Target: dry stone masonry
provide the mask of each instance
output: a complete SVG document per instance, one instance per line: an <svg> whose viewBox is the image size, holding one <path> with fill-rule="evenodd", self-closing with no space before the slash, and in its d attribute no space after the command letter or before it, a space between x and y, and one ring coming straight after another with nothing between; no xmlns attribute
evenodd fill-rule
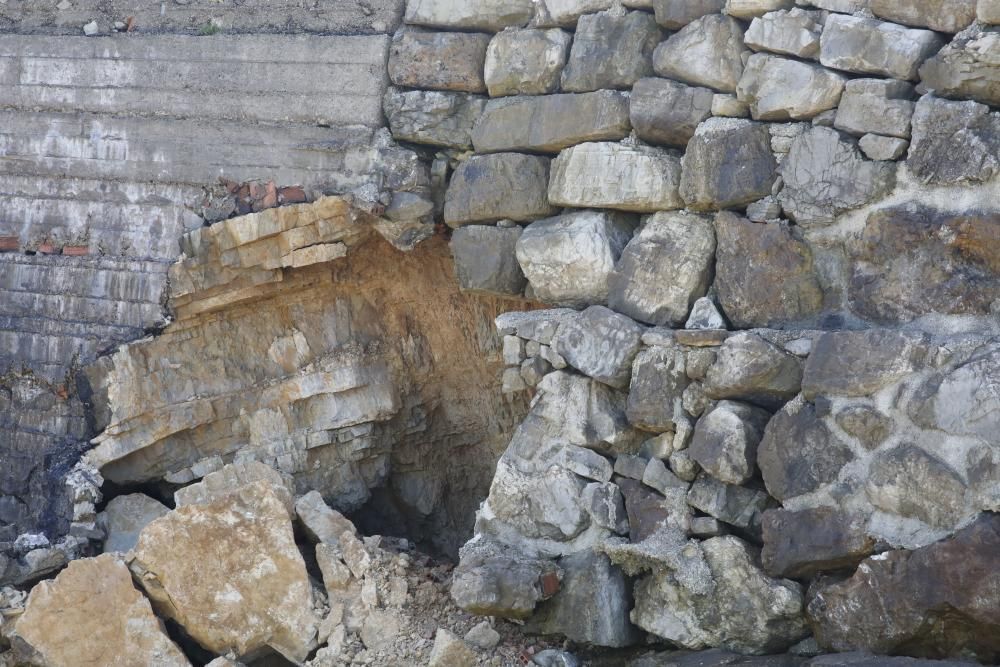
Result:
<svg viewBox="0 0 1000 667"><path fill-rule="evenodd" d="M0 667L383 665L570 667L583 664L915 667L1000 662L1000 53L1000 3L995 0L390 0L335 2L176 0L161 3L0 1ZM413 543L458 561L436 567Z"/></svg>

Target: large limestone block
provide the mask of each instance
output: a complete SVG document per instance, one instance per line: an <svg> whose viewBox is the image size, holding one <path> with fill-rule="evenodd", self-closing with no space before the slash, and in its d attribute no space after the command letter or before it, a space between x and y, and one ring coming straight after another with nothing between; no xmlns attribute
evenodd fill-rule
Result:
<svg viewBox="0 0 1000 667"><path fill-rule="evenodd" d="M299 521L306 533L313 541L333 545L340 545L341 536L345 533L356 536L356 530L353 524L339 512L329 507L319 492L314 490L299 497L295 503L295 508Z"/></svg>
<svg viewBox="0 0 1000 667"><path fill-rule="evenodd" d="M844 466L855 459L853 450L817 415L815 405L798 396L776 414L768 424L763 438L758 448L758 464L766 487L770 495L782 501L813 492L836 480Z"/></svg>
<svg viewBox="0 0 1000 667"><path fill-rule="evenodd" d="M674 153L656 148L609 143L586 143L566 149L553 161L548 193L549 203L559 206L605 208L638 212L648 212L681 209L684 205L678 192L681 177L681 161Z"/></svg>
<svg viewBox="0 0 1000 667"><path fill-rule="evenodd" d="M532 0L408 0L404 17L404 21L409 24L457 30L482 30L492 32L497 32L507 27L525 25L534 16L534 8Z"/></svg>
<svg viewBox="0 0 1000 667"><path fill-rule="evenodd" d="M791 150L779 169L785 184L778 196L784 211L793 220L803 227L827 225L833 223L840 214L872 202L887 194L895 185L895 164L866 160L855 143L831 128L813 126L793 141Z"/></svg>
<svg viewBox="0 0 1000 667"><path fill-rule="evenodd" d="M742 653L761 654L782 652L809 633L804 616L802 588L793 581L768 577L759 567L756 550L738 538L726 536L712 538L701 543L704 560L708 567L708 583L697 580L701 585L674 576L666 569L643 578L635 586L636 605L631 617L638 626L685 648L697 650L709 647L720 647Z"/></svg>
<svg viewBox="0 0 1000 667"><path fill-rule="evenodd" d="M758 120L778 121L791 120L809 120L822 113L838 106L847 78L822 67L786 58L762 54L754 54L749 58L737 88L737 98L749 105L752 117Z"/></svg>
<svg viewBox="0 0 1000 667"><path fill-rule="evenodd" d="M444 219L449 226L458 227L464 224L510 219L519 222L525 222L550 215L556 211L548 202L545 190L549 180L549 159L516 153L499 153L488 155L475 155L461 163L453 175L445 196Z"/></svg>
<svg viewBox="0 0 1000 667"><path fill-rule="evenodd" d="M794 0L726 0L726 4L723 10L725 14L744 20L750 20L774 11L791 9L794 5Z"/></svg>
<svg viewBox="0 0 1000 667"><path fill-rule="evenodd" d="M759 538L763 514L773 502L764 491L755 488L724 483L709 475L703 473L698 475L687 495L687 503L693 508L722 522L751 533Z"/></svg>
<svg viewBox="0 0 1000 667"><path fill-rule="evenodd" d="M715 282L719 303L726 317L738 328L774 326L809 319L820 313L823 303L823 293L817 276L809 246L797 238L787 223L753 223L732 213L720 213L716 218L717 251L715 273Z"/></svg>
<svg viewBox="0 0 1000 667"><path fill-rule="evenodd" d="M568 61L562 73L562 90L569 92L584 92L602 89L628 89L639 79L652 74L652 53L662 39L662 33L652 16L644 12L634 11L622 14L618 12L601 12L581 17L577 25Z"/></svg>
<svg viewBox="0 0 1000 667"><path fill-rule="evenodd" d="M1000 600L1000 570L997 566L997 555L1000 550L1000 516L987 514L946 540L912 551L891 551L866 559L850 579L818 588L808 603L808 612L821 647L838 651L862 650L868 652L976 659L985 663L995 663L1000 657L1000 641L993 630Z"/></svg>
<svg viewBox="0 0 1000 667"><path fill-rule="evenodd" d="M683 212L660 212L646 220L639 232L629 242L608 281L609 292L608 303L611 308L641 322L654 325L681 326L687 319L693 303L707 292L711 278L716 245L714 228L708 219Z"/></svg>
<svg viewBox="0 0 1000 667"><path fill-rule="evenodd" d="M541 0L537 20L540 25L547 26L551 25L569 28L573 28L582 16L609 9L613 5L613 0Z"/></svg>
<svg viewBox="0 0 1000 667"><path fill-rule="evenodd" d="M580 211L538 221L526 227L516 245L517 259L537 298L545 302L578 307L605 303L608 296L608 279L632 233L633 222L629 215L591 211Z"/></svg>
<svg viewBox="0 0 1000 667"><path fill-rule="evenodd" d="M428 662L428 667L463 667L475 663L477 659L475 651L459 637L446 628L439 628L435 635L435 639Z"/></svg>
<svg viewBox="0 0 1000 667"><path fill-rule="evenodd" d="M683 171L679 191L689 209L707 211L743 206L770 194L777 175L777 163L771 150L771 139L766 125L743 119L711 118L698 126L682 160Z"/></svg>
<svg viewBox="0 0 1000 667"><path fill-rule="evenodd" d="M714 93L707 88L693 87L665 79L651 77L639 80L633 88L629 101L630 119L637 136L645 142L681 147L685 147L700 123L711 116Z"/></svg>
<svg viewBox="0 0 1000 667"><path fill-rule="evenodd" d="M729 336L718 349L715 362L709 367L704 382L704 391L709 398L747 401L769 409L775 408L796 395L801 388L802 374L802 363L800 359L753 333L745 332Z"/></svg>
<svg viewBox="0 0 1000 667"><path fill-rule="evenodd" d="M985 24L1000 25L1000 0L979 0L977 7L977 19Z"/></svg>
<svg viewBox="0 0 1000 667"><path fill-rule="evenodd" d="M569 365L596 380L617 388L627 388L631 375L632 363L641 346L641 338L644 328L625 316L614 312L603 306L591 306L575 317L565 320L560 326L553 343L554 350L563 357Z"/></svg>
<svg viewBox="0 0 1000 667"><path fill-rule="evenodd" d="M383 107L392 135L396 140L460 149L472 148L472 129L485 107L487 99L461 92L427 91L416 90L406 91L391 89L384 96Z"/></svg>
<svg viewBox="0 0 1000 667"><path fill-rule="evenodd" d="M866 11L871 0L796 0L796 4L800 6L809 6L834 12L849 14Z"/></svg>
<svg viewBox="0 0 1000 667"><path fill-rule="evenodd" d="M507 296L517 296L522 294L526 285L526 280L515 254L517 242L523 232L519 226L497 227L478 225L467 225L454 230L450 244L455 264L455 272L461 290L474 293L495 294Z"/></svg>
<svg viewBox="0 0 1000 667"><path fill-rule="evenodd" d="M439 90L445 90L481 93L486 91L483 73L487 47L492 35L482 33L426 32L415 30L402 30L394 36L389 50L388 71L391 81L398 86Z"/></svg>
<svg viewBox="0 0 1000 667"><path fill-rule="evenodd" d="M923 182L929 184L938 184L987 181L1000 171L1000 113L993 112L985 105L970 101L953 102L926 95L917 102L912 121L912 141L907 163L909 170ZM955 150L955 137L961 137L962 151Z"/></svg>
<svg viewBox="0 0 1000 667"><path fill-rule="evenodd" d="M556 153L575 144L597 141L616 141L627 137L630 131L628 94L621 92L606 90L589 93L507 97L489 101L474 128L472 138L477 152L521 151Z"/></svg>
<svg viewBox="0 0 1000 667"><path fill-rule="evenodd" d="M104 554L94 558L73 561L53 580L41 582L31 590L24 613L18 618L13 630L25 658L36 664L52 667L191 667L183 653L168 637L161 622L154 614L149 602L135 587L127 567L116 555Z"/></svg>
<svg viewBox="0 0 1000 667"><path fill-rule="evenodd" d="M874 550L875 540L866 535L864 522L853 516L834 508L821 507L797 511L778 509L764 512L762 524L764 544L761 555L762 564L766 572L773 576L804 578L812 577L820 572L850 568L854 567Z"/></svg>
<svg viewBox="0 0 1000 667"><path fill-rule="evenodd" d="M847 82L839 105L834 123L835 128L859 137L869 133L905 139L910 137L911 120L915 107L915 93L912 85L905 82L880 79L856 79Z"/></svg>
<svg viewBox="0 0 1000 667"><path fill-rule="evenodd" d="M142 530L147 524L169 512L169 508L158 501L143 494L129 494L113 498L98 517L98 523L106 532L104 547L106 553L116 552L125 554L135 545Z"/></svg>
<svg viewBox="0 0 1000 667"><path fill-rule="evenodd" d="M678 407L684 391L688 387L689 379L686 374L684 355L676 345L645 348L637 355L633 363L626 412L629 422L638 428L658 433L676 430L680 411Z"/></svg>
<svg viewBox="0 0 1000 667"><path fill-rule="evenodd" d="M606 555L593 550L585 550L564 557L558 562L563 574L559 592L538 606L536 613L526 627L528 632L564 635L572 640L599 646L617 647L628 646L638 641L639 633L629 620L632 598L629 583L621 569L611 563Z"/></svg>
<svg viewBox="0 0 1000 667"><path fill-rule="evenodd" d="M941 213L931 208L918 206L902 206L873 212L867 220L858 243L852 246L850 256L855 265L849 286L849 302L853 310L867 319L886 324L909 322L923 315L934 313L988 316L996 313L996 302L1000 297L1000 246L997 241L1000 230L1000 210L992 210L962 214Z"/></svg>
<svg viewBox="0 0 1000 667"><path fill-rule="evenodd" d="M672 30L678 30L692 22L704 16L721 12L725 5L726 0L652 0L656 21L661 25Z"/></svg>
<svg viewBox="0 0 1000 667"><path fill-rule="evenodd" d="M902 444L891 449L879 451L870 464L865 490L865 496L875 509L904 519L917 520L932 528L947 531L975 516L979 512L966 503L966 483L958 472L944 460L914 445Z"/></svg>
<svg viewBox="0 0 1000 667"><path fill-rule="evenodd" d="M659 75L693 85L707 87L720 92L734 93L743 71L744 56L749 50L743 44L743 28L737 20L727 16L710 14L692 22L670 37L657 48L653 56L654 71Z"/></svg>
<svg viewBox="0 0 1000 667"><path fill-rule="evenodd" d="M567 60L573 35L562 29L509 29L496 34L490 42L486 54L484 68L484 80L491 97L511 95L537 95L558 92L561 74Z"/></svg>
<svg viewBox="0 0 1000 667"><path fill-rule="evenodd" d="M909 26L924 27L935 31L953 33L959 32L971 24L976 18L976 0L870 0L869 7L873 14L884 19Z"/></svg>
<svg viewBox="0 0 1000 667"><path fill-rule="evenodd" d="M261 481L245 485L227 496L202 504L183 506L148 525L140 536L130 567L161 614L175 621L203 647L220 655L232 651L241 657L269 647L294 661L303 661L314 647L318 622L313 609L312 589L302 556L297 547L287 505L271 483Z"/></svg>
<svg viewBox="0 0 1000 667"><path fill-rule="evenodd" d="M175 507L212 503L224 498L248 485L258 482L266 482L281 499L290 514L294 514L293 485L291 478L272 467L257 461L250 460L229 464L204 476L199 482L178 489L174 494Z"/></svg>
<svg viewBox="0 0 1000 667"><path fill-rule="evenodd" d="M860 74L874 74L904 80L916 80L918 69L922 63L940 49L944 42L932 31L906 28L897 24L853 16L831 15L826 21L821 41L820 61L824 66Z"/></svg>
<svg viewBox="0 0 1000 667"><path fill-rule="evenodd" d="M756 51L766 51L803 58L818 59L820 50L820 39L823 27L823 15L819 12L796 8L789 10L775 11L753 19L744 37L745 45Z"/></svg>
<svg viewBox="0 0 1000 667"><path fill-rule="evenodd" d="M690 457L710 475L723 482L730 484L742 484L750 480L756 471L757 448L771 413L749 404L732 401L720 401L713 409L699 419L695 427L689 450Z"/></svg>
<svg viewBox="0 0 1000 667"><path fill-rule="evenodd" d="M873 329L856 332L832 332L824 334L814 343L812 351L805 363L802 387L803 396L809 400L832 396L858 397L871 395L922 368L929 352L929 345L925 337L919 334L898 332L886 329Z"/></svg>
<svg viewBox="0 0 1000 667"><path fill-rule="evenodd" d="M971 99L994 106L1000 106L1000 31L993 29L971 29L960 34L920 68L920 75L923 86L942 96L960 99Z"/></svg>
<svg viewBox="0 0 1000 667"><path fill-rule="evenodd" d="M530 616L539 601L551 595L551 590L546 595L542 589L542 578L558 577L558 567L549 560L529 558L514 549L501 547L498 543L483 537L468 542L460 551L460 561L452 576L451 596L459 607L473 614L523 620Z"/></svg>

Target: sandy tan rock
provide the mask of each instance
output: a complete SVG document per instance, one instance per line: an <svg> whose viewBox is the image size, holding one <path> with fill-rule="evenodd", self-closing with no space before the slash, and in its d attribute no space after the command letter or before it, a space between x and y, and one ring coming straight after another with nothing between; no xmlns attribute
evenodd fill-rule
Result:
<svg viewBox="0 0 1000 667"><path fill-rule="evenodd" d="M127 566L114 555L104 554L95 558L74 561L55 580L42 582L31 591L25 612L17 621L15 633L30 662L52 667L190 667L190 662L166 634L160 621L154 614L149 602L135 587Z"/></svg>
<svg viewBox="0 0 1000 667"><path fill-rule="evenodd" d="M296 546L289 513L281 493L267 481L258 481L246 485L227 496L203 504L183 506L145 527L129 566L163 615L176 621L202 646L221 655L232 650L241 658L269 647L294 661L302 661L314 647L318 621L313 610L312 589L302 556Z"/></svg>

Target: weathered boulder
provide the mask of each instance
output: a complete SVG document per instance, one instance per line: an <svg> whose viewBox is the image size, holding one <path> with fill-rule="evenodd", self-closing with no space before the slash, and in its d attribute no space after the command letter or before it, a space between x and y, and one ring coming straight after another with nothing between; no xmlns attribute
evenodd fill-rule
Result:
<svg viewBox="0 0 1000 667"><path fill-rule="evenodd" d="M977 512L966 503L966 485L960 474L946 462L914 445L902 444L892 449L880 451L870 463L865 491L867 498L876 509L904 518L916 519L933 528L947 530L974 516Z"/></svg>
<svg viewBox="0 0 1000 667"><path fill-rule="evenodd" d="M605 90L590 93L508 97L488 102L473 131L472 140L478 152L492 152L512 150L554 153L580 143L596 141L614 141L627 137L630 130L628 95L621 92Z"/></svg>
<svg viewBox="0 0 1000 667"><path fill-rule="evenodd" d="M559 569L553 562L546 559L532 559L484 538L480 538L467 543L460 551L460 562L454 572L451 589L451 596L459 607L473 614L519 619L526 619L531 615L539 601L551 596L554 591L543 592L543 580L558 582Z"/></svg>
<svg viewBox="0 0 1000 667"><path fill-rule="evenodd" d="M713 477L704 473L700 473L687 494L687 503L692 507L722 522L752 534L759 539L763 514L774 503L765 492L754 488L724 483Z"/></svg>
<svg viewBox="0 0 1000 667"><path fill-rule="evenodd" d="M525 25L535 14L532 0L413 0L407 3L403 21L409 24L457 30L482 30L492 32L497 32L507 27Z"/></svg>
<svg viewBox="0 0 1000 667"><path fill-rule="evenodd" d="M717 14L708 14L689 23L657 47L653 56L653 66L656 74L697 86L703 86L721 92L734 92L743 72L743 56L749 51L743 44L743 28L735 18Z"/></svg>
<svg viewBox="0 0 1000 667"><path fill-rule="evenodd" d="M582 16L577 24L568 61L562 73L561 85L563 90L569 92L584 92L602 89L628 89L641 78L652 74L652 53L662 39L662 32L652 16L647 13L638 11L621 13L608 11Z"/></svg>
<svg viewBox="0 0 1000 667"><path fill-rule="evenodd" d="M817 589L808 603L808 613L820 646L838 651L861 650L879 653L900 653L939 658L974 658L990 664L1000 659L1000 642L993 630L997 624L1000 578L996 555L1000 552L1000 515L987 514L946 540L912 551L891 551L866 559L850 579Z"/></svg>
<svg viewBox="0 0 1000 667"><path fill-rule="evenodd" d="M743 206L770 194L776 178L777 163L771 150L770 136L766 125L743 119L712 118L699 125L681 161L683 170L680 182L680 194L689 209L700 211L718 210Z"/></svg>
<svg viewBox="0 0 1000 667"><path fill-rule="evenodd" d="M678 30L690 23L704 16L720 12L724 7L726 0L652 0L656 21L661 25L672 30Z"/></svg>
<svg viewBox="0 0 1000 667"><path fill-rule="evenodd" d="M463 667L475 663L477 659L476 652L459 637L446 628L438 628L435 635L435 639L428 662L428 667Z"/></svg>
<svg viewBox="0 0 1000 667"><path fill-rule="evenodd" d="M996 0L979 0L977 7L977 17L979 21L987 24L1000 25L1000 1Z"/></svg>
<svg viewBox="0 0 1000 667"><path fill-rule="evenodd" d="M631 235L634 222L628 215L595 211L580 211L538 221L527 226L516 243L516 257L533 290L535 297L546 302L577 307L604 303L608 297L608 279Z"/></svg>
<svg viewBox="0 0 1000 667"><path fill-rule="evenodd" d="M906 153L909 146L909 141L903 139L872 134L865 134L859 141L859 147L866 157L872 160L894 161L903 157Z"/></svg>
<svg viewBox="0 0 1000 667"><path fill-rule="evenodd" d="M23 614L19 616L13 630L18 651L27 664L36 664L48 667L101 667L109 665L136 666L190 667L189 661L167 635L162 623L154 614L149 602L134 586L128 567L115 555L104 554L97 557L74 561L53 580L40 583L32 589Z"/></svg>
<svg viewBox="0 0 1000 667"><path fill-rule="evenodd" d="M583 15L606 10L612 6L614 0L542 0L539 4L539 10L536 22L544 26L554 25L573 29Z"/></svg>
<svg viewBox="0 0 1000 667"><path fill-rule="evenodd" d="M352 536L356 535L356 530L353 524L339 512L329 507L319 492L314 490L298 498L295 503L295 508L298 519L305 532L312 541L340 547L342 536L346 533Z"/></svg>
<svg viewBox="0 0 1000 667"><path fill-rule="evenodd" d="M475 155L460 164L453 175L445 195L444 218L448 226L455 227L476 222L490 222L504 219L525 222L550 215L556 211L548 202L545 191L549 173L549 159L516 153L498 153L487 155Z"/></svg>
<svg viewBox="0 0 1000 667"><path fill-rule="evenodd" d="M629 534L630 528L629 518L625 506L623 496L619 485L608 482L599 482L595 481L586 486L581 495L581 502L591 516L591 520L615 533L623 535Z"/></svg>
<svg viewBox="0 0 1000 667"><path fill-rule="evenodd" d="M655 346L643 350L637 355L633 364L631 381L627 407L627 415L630 422L637 427L648 431L659 432L674 430L678 411L678 404L689 381L685 372L683 352L676 346Z"/></svg>
<svg viewBox="0 0 1000 667"><path fill-rule="evenodd" d="M994 106L1000 106L1000 32L995 29L971 29L960 34L920 68L920 75L923 86L941 96L962 99L971 99Z"/></svg>
<svg viewBox="0 0 1000 667"><path fill-rule="evenodd" d="M917 103L912 119L912 141L907 162L908 169L925 184L937 184L987 181L1000 171L1000 113L992 113L988 106L971 101L953 102L925 95ZM962 151L955 151L956 142L963 147Z"/></svg>
<svg viewBox="0 0 1000 667"><path fill-rule="evenodd" d="M716 244L713 224L707 219L684 212L660 212L647 219L637 234L629 241L608 280L608 305L615 310L644 323L656 325L679 326L685 322L694 301L703 296L709 287Z"/></svg>
<svg viewBox="0 0 1000 667"><path fill-rule="evenodd" d="M722 212L715 219L717 242L715 287L720 305L727 319L739 328L774 326L809 319L821 312L823 295L816 273L810 248L795 236L788 225L781 223L753 223L734 214Z"/></svg>
<svg viewBox="0 0 1000 667"><path fill-rule="evenodd" d="M858 439L862 446L869 450L873 450L883 443L893 432L895 424L895 420L876 408L865 404L857 404L846 406L835 414L835 421L845 433Z"/></svg>
<svg viewBox="0 0 1000 667"><path fill-rule="evenodd" d="M805 363L802 384L802 394L808 400L832 396L868 396L920 369L930 349L927 338L919 334L877 329L855 332L827 332L814 343L812 351Z"/></svg>
<svg viewBox="0 0 1000 667"><path fill-rule="evenodd" d="M147 524L169 512L169 508L158 501L141 493L116 496L107 505L104 511L98 515L97 523L106 533L104 553L126 553L135 545L142 530Z"/></svg>
<svg viewBox="0 0 1000 667"><path fill-rule="evenodd" d="M644 141L651 143L685 147L700 123L711 117L714 94L708 88L693 87L665 79L651 77L638 80L631 92L629 106L631 123L638 137Z"/></svg>
<svg viewBox="0 0 1000 667"><path fill-rule="evenodd" d="M918 69L922 63L940 49L944 42L938 35L928 30L906 28L897 24L859 17L836 14L827 19L821 39L821 50L820 61L824 66L860 74L874 74L904 80L917 80Z"/></svg>
<svg viewBox="0 0 1000 667"><path fill-rule="evenodd" d="M259 482L266 483L281 500L290 515L294 515L293 483L290 477L274 468L255 460L233 462L205 475L200 481L178 489L174 494L175 507L182 507L191 505L208 504L224 499L231 494L247 485Z"/></svg>
<svg viewBox="0 0 1000 667"><path fill-rule="evenodd" d="M251 655L269 647L295 661L302 661L314 647L318 621L314 613L312 589L302 556L295 543L289 511L280 493L267 481L256 481L233 490L227 495L205 503L182 506L148 525L142 533L129 566L160 613L176 622L203 647L220 655L232 650L239 656Z"/></svg>
<svg viewBox="0 0 1000 667"><path fill-rule="evenodd" d="M386 92L383 102L383 107L392 135L396 140L460 149L472 148L472 128L486 106L486 98L459 92L409 90L403 91L392 88Z"/></svg>
<svg viewBox="0 0 1000 667"><path fill-rule="evenodd" d="M875 541L867 535L864 520L828 506L798 511L779 509L769 510L763 514L763 546L761 557L764 570L772 576L799 578L809 578L821 572L853 568L874 550Z"/></svg>
<svg viewBox="0 0 1000 667"><path fill-rule="evenodd" d="M769 578L758 566L755 550L737 537L727 536L708 539L699 545L708 570L708 584L693 585L675 576L668 570L661 570L640 580L635 587L636 606L632 614L633 622L646 630L688 649L719 647L743 653L760 654L781 652L808 634L803 613L803 595L799 585L789 580Z"/></svg>
<svg viewBox="0 0 1000 667"><path fill-rule="evenodd" d="M553 349L564 358L569 365L596 380L617 388L627 388L631 377L632 363L641 346L642 327L626 316L614 312L603 306L591 306L575 317L566 319L560 326L552 345Z"/></svg>
<svg viewBox="0 0 1000 667"><path fill-rule="evenodd" d="M758 53L749 57L736 90L738 99L749 105L753 119L772 121L795 120L809 120L823 112L837 107L847 78L819 66L781 57Z"/></svg>
<svg viewBox="0 0 1000 667"><path fill-rule="evenodd" d="M558 206L606 208L639 212L651 212L680 209L685 205L678 192L681 179L681 160L672 152L657 148L610 143L586 143L566 149L553 160L548 192L549 203ZM614 178L608 178L608 174L615 174Z"/></svg>
<svg viewBox="0 0 1000 667"><path fill-rule="evenodd" d="M848 444L840 439L817 414L815 406L798 396L776 414L768 424L758 450L757 462L769 494L781 501L812 492L837 479L844 466L855 458L854 452Z"/></svg>
<svg viewBox="0 0 1000 667"><path fill-rule="evenodd" d="M639 633L628 618L633 603L629 583L621 570L611 563L607 555L589 549L565 556L558 561L563 574L559 592L538 606L535 614L526 625L527 631L545 634L561 634L572 640L600 646L617 647L628 646L638 641Z"/></svg>
<svg viewBox="0 0 1000 667"><path fill-rule="evenodd" d="M416 30L401 30L394 35L390 46L388 64L389 77L394 84L405 87L480 93L486 92L486 85L483 79L483 71L487 49L492 35L479 33L445 32L427 32Z"/></svg>
<svg viewBox="0 0 1000 667"><path fill-rule="evenodd" d="M695 301L690 314L683 328L690 330L721 330L727 328L727 322L720 312L714 300L709 297L701 297ZM689 376L693 379L702 379L704 374L695 375L689 372ZM694 368L695 364L689 364L689 367ZM703 369L707 371L707 364ZM698 358L704 359L706 357L702 356Z"/></svg>
<svg viewBox="0 0 1000 667"><path fill-rule="evenodd" d="M766 51L808 59L819 59L820 41L823 25L823 17L821 12L805 10L797 7L790 10L775 11L754 18L744 36L745 45L756 51Z"/></svg>
<svg viewBox="0 0 1000 667"><path fill-rule="evenodd" d="M825 127L813 127L804 132L792 143L791 150L779 169L785 184L778 197L784 211L793 220L804 227L830 224L842 213L862 206L887 194L895 184L895 164L869 161L862 156L857 145L833 129Z"/></svg>
<svg viewBox="0 0 1000 667"><path fill-rule="evenodd" d="M522 228L518 226L500 227L477 225L467 225L453 231L450 245L455 262L455 272L461 290L474 293L495 294L509 296L522 295L527 282L515 255L516 244L522 233Z"/></svg>
<svg viewBox="0 0 1000 667"><path fill-rule="evenodd" d="M758 407L739 402L724 400L700 418L695 426L688 454L710 475L723 482L730 484L743 484L751 479L756 471L757 448L771 414Z"/></svg>
<svg viewBox="0 0 1000 667"><path fill-rule="evenodd" d="M907 82L879 79L856 79L847 82L834 123L836 129L858 136L871 133L907 139L911 136L910 125L915 107L913 86Z"/></svg>
<svg viewBox="0 0 1000 667"><path fill-rule="evenodd" d="M976 19L976 0L870 0L869 7L875 16L909 26L925 27L935 31L953 33L961 31Z"/></svg>
<svg viewBox="0 0 1000 667"><path fill-rule="evenodd" d="M752 333L739 333L728 337L718 349L715 362L709 367L704 382L704 393L712 399L731 399L747 401L766 408L773 409L780 406L799 392L802 380L802 360Z"/></svg>
<svg viewBox="0 0 1000 667"><path fill-rule="evenodd" d="M966 214L950 214L923 207L904 206L878 210L869 216L859 240L849 249L855 268L849 286L850 305L857 313L876 322L889 324L907 322L930 313L985 315L993 313L1000 295L1000 250L996 242L1000 227L1000 211L970 212Z"/></svg>
<svg viewBox="0 0 1000 667"><path fill-rule="evenodd" d="M671 489L666 496L637 480L615 477L623 495L629 523L628 537L634 543L642 542L665 528L686 533L690 528L693 512L686 502L684 488Z"/></svg>
<svg viewBox="0 0 1000 667"><path fill-rule="evenodd" d="M486 52L484 67L484 80L491 97L511 95L539 95L557 92L559 88L560 77L568 57L572 36L569 32L558 29L515 29L501 31L493 37Z"/></svg>

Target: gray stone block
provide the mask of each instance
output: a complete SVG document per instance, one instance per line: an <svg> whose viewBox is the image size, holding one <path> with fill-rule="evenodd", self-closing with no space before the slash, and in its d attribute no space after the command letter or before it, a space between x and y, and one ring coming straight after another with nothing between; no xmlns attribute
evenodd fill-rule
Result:
<svg viewBox="0 0 1000 667"><path fill-rule="evenodd" d="M455 230L452 235L451 248L455 262L456 275L461 289L470 292L517 296L522 295L527 282L515 256L515 246L523 230L519 227L497 227L477 225L468 225Z"/></svg>
<svg viewBox="0 0 1000 667"><path fill-rule="evenodd" d="M713 112L714 93L706 88L693 87L665 79L653 78L643 78L636 82L629 99L629 115L637 136L644 141L651 143L685 147L700 123L710 117Z"/></svg>
<svg viewBox="0 0 1000 667"><path fill-rule="evenodd" d="M385 115L394 138L401 141L460 149L472 148L472 133L474 125L484 110L487 102L486 98L459 92L429 91L416 90L406 91L392 89L386 92L384 100Z"/></svg>
<svg viewBox="0 0 1000 667"><path fill-rule="evenodd" d="M767 125L739 119L712 118L701 124L690 143L682 161L683 172L679 191L689 209L701 211L716 210L743 206L770 194L777 175L777 164L771 151L770 138Z"/></svg>
<svg viewBox="0 0 1000 667"><path fill-rule="evenodd" d="M874 74L904 80L916 80L918 69L922 63L940 49L944 42L932 31L906 28L897 24L853 16L831 15L826 21L821 41L821 62L824 66L860 74Z"/></svg>
<svg viewBox="0 0 1000 667"><path fill-rule="evenodd" d="M662 32L651 15L636 11L622 14L615 12L601 12L581 17L577 25L568 61L562 73L562 90L569 92L584 92L602 89L628 89L641 78L652 74L652 53L662 39Z"/></svg>
<svg viewBox="0 0 1000 667"><path fill-rule="evenodd" d="M472 156L456 169L446 193L444 215L445 222L453 227L476 222L491 222L503 219L525 222L551 215L555 210L548 202L545 191L549 173L549 159L515 153L498 153L489 155Z"/></svg>
<svg viewBox="0 0 1000 667"><path fill-rule="evenodd" d="M392 82L398 86L438 90L484 93L487 89L483 76L487 48L492 37L489 33L427 32L411 29L398 32L393 38L389 48L388 73Z"/></svg>
<svg viewBox="0 0 1000 667"><path fill-rule="evenodd" d="M910 137L911 120L915 107L915 93L912 85L907 82L878 79L857 79L847 82L834 123L836 129L858 136L871 133L907 139Z"/></svg>
<svg viewBox="0 0 1000 667"><path fill-rule="evenodd" d="M496 34L491 41L486 53L484 78L491 97L511 95L536 95L554 93L559 90L560 77L568 57L573 37L571 33L560 29L510 29Z"/></svg>
<svg viewBox="0 0 1000 667"><path fill-rule="evenodd" d="M653 57L654 70L660 76L681 81L691 85L708 87L720 92L734 92L742 74L744 54L749 51L743 44L743 28L738 21L730 17L710 13L688 24L656 48Z"/></svg>

